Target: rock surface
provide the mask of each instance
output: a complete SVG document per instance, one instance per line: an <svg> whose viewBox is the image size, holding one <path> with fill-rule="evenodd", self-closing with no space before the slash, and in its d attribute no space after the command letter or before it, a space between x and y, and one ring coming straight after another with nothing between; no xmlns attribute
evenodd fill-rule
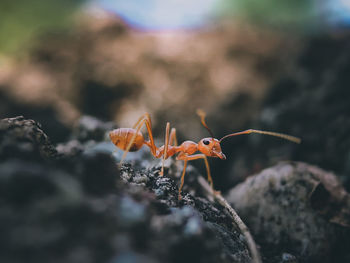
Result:
<svg viewBox="0 0 350 263"><path fill-rule="evenodd" d="M181 164L168 160L165 168L166 176L159 176L160 162L151 157L147 148L128 155L127 162L118 169L117 162L122 153L112 154L116 146L103 140L111 125L90 117L84 117L71 136L71 140L55 148L36 122L22 117L0 120L0 203L3 207L0 211L0 262L111 262L115 263L138 262L252 262L244 237L225 208L207 198L197 179L200 175L194 167L189 165L183 191L183 200L178 200L178 176L182 169ZM346 262L350 259L349 250L349 196L332 174L306 164L294 163L283 163L247 180L232 190L228 197L249 227L260 248L264 262L336 262Z"/></svg>
<svg viewBox="0 0 350 263"><path fill-rule="evenodd" d="M9 158L14 158L16 157L33 159L31 158L42 158L46 160L53 159L57 156L57 152L54 146L50 142L47 136L41 129L41 125L36 122L32 120L25 120L23 116L19 116L17 117L4 119L0 121L0 159L3 160Z"/></svg>
<svg viewBox="0 0 350 263"><path fill-rule="evenodd" d="M108 147L106 142L97 142L90 125L82 125L78 130L85 135L80 141L76 139L61 146L58 154L36 122L19 117L1 120L0 151L6 158L1 158L0 169L0 202L2 207L0 211L0 262L100 262L126 263L132 262L251 262L250 256L241 234L234 224L228 212L221 206L211 202L199 195L195 197L185 193L182 201L178 200L177 182L167 176L159 177L159 166L151 169L146 169L134 164L124 164L118 172L116 162L110 152L106 153ZM14 155L5 149L21 148L24 142L26 151L18 151ZM193 168L190 176L199 176ZM28 155L35 153L37 158L28 158ZM98 125L98 130L103 130L104 125ZM84 119L91 122L96 124L96 120Z"/></svg>
<svg viewBox="0 0 350 263"><path fill-rule="evenodd" d="M238 185L228 193L227 199L238 212L251 230L257 241L262 247L262 251L276 255L286 253L294 254L302 262L346 262L346 259L340 257L339 250L346 242L344 233L349 233L350 219L350 197L333 174L303 163L281 163L273 167L265 170L259 174L251 177L244 182Z"/></svg>

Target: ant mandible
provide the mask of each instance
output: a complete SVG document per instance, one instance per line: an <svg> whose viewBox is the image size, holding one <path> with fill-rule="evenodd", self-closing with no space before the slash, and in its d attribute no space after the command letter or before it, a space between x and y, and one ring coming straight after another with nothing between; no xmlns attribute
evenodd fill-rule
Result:
<svg viewBox="0 0 350 263"><path fill-rule="evenodd" d="M201 119L201 123L208 131L210 133L211 137L201 139L198 143L188 140L179 145L177 144L176 131L175 127L170 130L170 122L166 124L165 142L163 146L157 148L154 142L152 131L152 127L150 115L147 113L143 114L132 128L121 128L113 130L109 134L110 139L116 146L124 151L124 153L120 162L122 163L128 152L138 151L143 145L147 145L150 149L153 156L157 158L162 158L162 166L160 174L162 177L164 173L164 161L168 158L178 153L176 160L183 160L184 164L178 196L179 200L182 200L181 192L184 182L184 178L188 161L203 159L205 163L207 173L208 181L213 189L213 181L211 175L207 156L225 160L226 156L222 152L220 143L226 138L234 136L254 133L268 135L282 138L299 144L302 140L296 137L280 133L251 129L226 135L219 140L215 138L212 132L207 125L205 121L205 113L201 110L197 110L197 113ZM149 137L149 140L145 140L140 130L145 123ZM202 153L195 154L198 151Z"/></svg>

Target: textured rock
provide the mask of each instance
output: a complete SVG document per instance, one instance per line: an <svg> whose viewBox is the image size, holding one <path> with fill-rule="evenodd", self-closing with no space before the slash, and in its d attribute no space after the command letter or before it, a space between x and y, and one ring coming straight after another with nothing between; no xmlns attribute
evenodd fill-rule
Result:
<svg viewBox="0 0 350 263"><path fill-rule="evenodd" d="M280 163L280 164L265 170L259 174L251 177L231 190L226 197L246 222L265 254L282 254L286 252L293 254L302 262L330 262L335 259L339 260L337 253L339 252L337 247L342 237L339 230L348 231L345 227L349 221L349 196L342 187L335 176L315 167L302 163Z"/></svg>
<svg viewBox="0 0 350 263"><path fill-rule="evenodd" d="M41 129L40 124L32 120L26 120L23 116L19 116L14 118L9 118L0 120L0 159L12 158L16 157L33 159L34 158L41 158L45 160L53 159L57 156L57 152L53 145L50 142L47 136Z"/></svg>
<svg viewBox="0 0 350 263"><path fill-rule="evenodd" d="M161 214L152 217L151 222L152 229L158 236L159 240L164 240L161 245L160 252L165 262L218 262L250 262L250 257L246 245L242 242L240 232L233 223L232 219L222 206L217 204L213 204L204 198L198 197L194 197L187 193L183 193L183 200L179 201L178 197L177 184L173 179L166 176L162 177L159 176L159 168L148 170L140 170L134 169L129 165L123 165L120 172L125 181L134 186L148 189L149 193L148 198L154 201ZM179 254L178 251L184 251Z"/></svg>
<svg viewBox="0 0 350 263"><path fill-rule="evenodd" d="M200 175L193 166L188 167L183 190L183 200L178 200L178 176L182 169L181 165L170 159L166 161L165 176L159 176L160 161L153 158L146 147L140 151L128 154L127 161L118 170L117 163L122 151L112 154L116 149L111 142L102 140L110 124L86 117L85 121L95 125L80 125L69 142L57 146L57 151L36 122L18 117L1 120L0 125L0 151L2 155L0 166L0 202L2 206L0 213L0 262L7 262L118 262L252 262L243 237L227 211L220 205L207 200L203 191L197 180ZM349 241L347 237L349 221L348 195L333 175L306 164L284 163L270 169L238 186L230 193L229 198L252 231L266 262L329 262L333 260L346 262Z"/></svg>
<svg viewBox="0 0 350 263"><path fill-rule="evenodd" d="M123 165L119 173L117 163L110 153L116 148L110 143L98 141L104 137L92 132L85 133L84 126L80 129L85 135L83 142L73 140L59 147L59 155L38 124L33 121L19 118L1 120L1 150L3 158L0 164L0 262L66 262L70 263L81 262L114 262L118 263L133 262L247 262L251 261L246 245L230 216L223 207L200 196L200 192L191 186L186 185L183 201L179 201L177 183L172 177L176 170L171 163L165 170L169 176L159 177L159 166L146 169L141 166L148 160ZM8 145L21 149L23 142L29 150L15 154L4 151ZM103 130L106 124L97 121L93 130ZM193 169L189 169L191 177L201 176ZM197 193L197 198L186 192ZM142 158L130 154L130 158ZM34 154L35 158L27 157Z"/></svg>
<svg viewBox="0 0 350 263"><path fill-rule="evenodd" d="M98 119L91 116L82 116L78 121L75 126L73 130L73 137L82 142L84 142L90 140L99 141L103 141L105 138L106 133L110 131L115 128L116 128L114 123L110 122L103 122Z"/></svg>

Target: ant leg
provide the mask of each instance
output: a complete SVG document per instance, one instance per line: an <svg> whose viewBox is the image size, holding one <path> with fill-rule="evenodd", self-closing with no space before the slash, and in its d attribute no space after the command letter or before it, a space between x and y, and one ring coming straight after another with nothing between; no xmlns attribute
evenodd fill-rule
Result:
<svg viewBox="0 0 350 263"><path fill-rule="evenodd" d="M150 141L149 146L151 150L152 155L156 156L157 147L156 146L154 142L151 124L151 119L149 114L147 113L143 115L142 115L133 127L135 129L137 126L136 132L131 139L124 153L120 162L120 164L122 163L130 149L132 145L135 140L138 133L141 129L143 125L144 124L145 124L147 129Z"/></svg>
<svg viewBox="0 0 350 263"><path fill-rule="evenodd" d="M145 119L146 119L150 120L150 116L149 113L144 113L146 114L143 114L133 126L133 129L137 129L135 128L138 127L139 123Z"/></svg>
<svg viewBox="0 0 350 263"><path fill-rule="evenodd" d="M206 156L207 155L201 154L194 154L196 155L191 155L187 157L187 160L190 161L190 160L203 159L205 163L207 173L208 181L213 190L214 190L213 184L213 180L212 179L209 165L208 160Z"/></svg>
<svg viewBox="0 0 350 263"><path fill-rule="evenodd" d="M205 163L207 173L208 181L213 190L215 191L214 189L212 177L211 176L209 164L207 159L206 155L202 154L196 154L192 155L180 155L176 158L179 160L184 160L189 161L199 159L203 159Z"/></svg>
<svg viewBox="0 0 350 263"><path fill-rule="evenodd" d="M173 146L178 146L178 143L176 135L176 130L177 129L173 128L172 127L170 135L169 144Z"/></svg>
<svg viewBox="0 0 350 263"><path fill-rule="evenodd" d="M138 125L142 126L145 122L148 133L150 141L150 148L153 155L154 155L155 157L157 148L155 145L152 130L152 125L151 118L149 113L145 113L140 117L133 127L135 130ZM132 142L134 139L135 138L132 138ZM136 139L136 135L134 135L135 137ZM130 147L132 144L131 142Z"/></svg>
<svg viewBox="0 0 350 263"><path fill-rule="evenodd" d="M181 181L178 193L178 199L181 200L182 198L181 192L184 182L185 173L187 165L187 159L184 159L184 165L182 174L181 179Z"/></svg>
<svg viewBox="0 0 350 263"><path fill-rule="evenodd" d="M165 138L164 149L162 161L162 166L160 174L160 176L163 176L164 174L164 162L166 158L167 160L167 156L169 141L169 136L170 124L171 123L167 122L166 127Z"/></svg>
<svg viewBox="0 0 350 263"><path fill-rule="evenodd" d="M131 139L125 151L124 152L122 157L119 163L120 165L123 162L126 157L126 156L135 140L138 133L141 129L143 124L145 123L145 119L143 120L142 121L137 128L135 133Z"/></svg>
<svg viewBox="0 0 350 263"><path fill-rule="evenodd" d="M145 116L145 120L144 121L146 125L147 130L150 142L149 143L152 155L155 156L156 156L157 148L155 144L152 131L152 127L151 118L149 114L147 113L143 116Z"/></svg>

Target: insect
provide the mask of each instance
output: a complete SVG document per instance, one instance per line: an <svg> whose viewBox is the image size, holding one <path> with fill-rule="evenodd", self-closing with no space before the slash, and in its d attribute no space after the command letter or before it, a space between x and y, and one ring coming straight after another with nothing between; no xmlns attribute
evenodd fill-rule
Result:
<svg viewBox="0 0 350 263"><path fill-rule="evenodd" d="M162 177L164 173L164 160L172 156L177 154L176 159L184 161L183 171L181 177L178 195L179 200L182 199L181 191L183 186L186 169L188 161L203 159L206 167L208 181L214 191L213 183L208 162L207 157L219 158L225 161L226 157L221 150L221 142L225 139L233 136L256 133L278 137L297 143L302 142L299 138L285 134L267 131L251 129L226 135L219 140L215 138L212 132L207 125L205 119L205 113L201 110L196 110L201 120L202 125L207 129L211 136L206 138L201 139L198 143L188 140L179 145L178 146L176 135L176 129L172 128L170 132L170 122L166 123L165 141L164 145L158 148L155 144L153 136L151 118L148 113L143 114L132 128L121 128L113 130L109 134L110 139L116 146L124 151L124 153L120 162L122 163L128 152L138 151L144 144L149 147L152 155L157 158L162 158L162 166L160 174ZM148 134L149 140L146 140L140 130L145 124Z"/></svg>

